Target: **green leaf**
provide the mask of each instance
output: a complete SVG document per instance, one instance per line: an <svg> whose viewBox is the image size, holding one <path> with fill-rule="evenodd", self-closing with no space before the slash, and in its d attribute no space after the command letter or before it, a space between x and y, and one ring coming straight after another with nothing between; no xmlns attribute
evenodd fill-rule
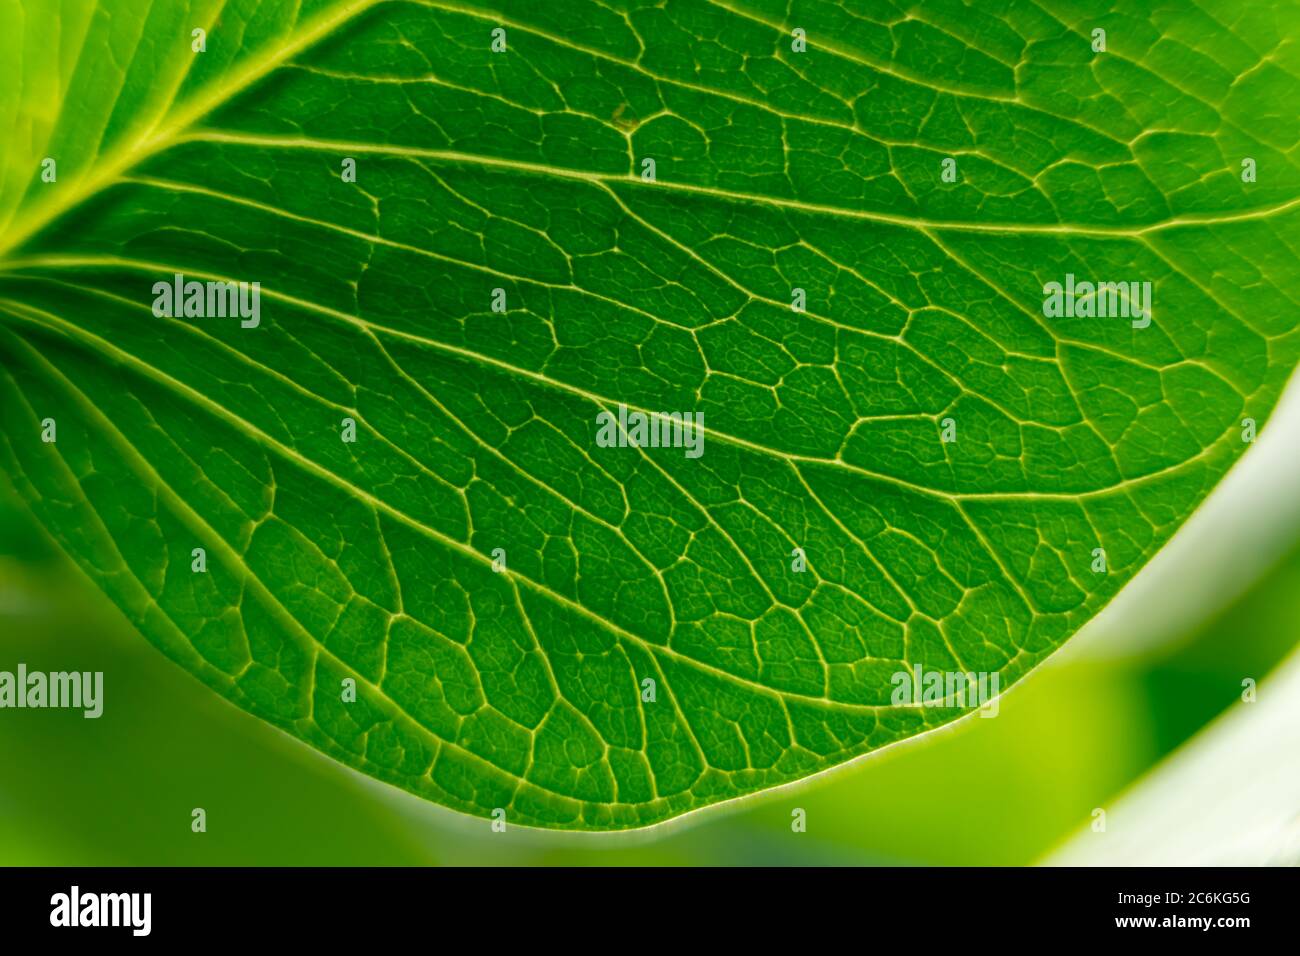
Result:
<svg viewBox="0 0 1300 956"><path fill-rule="evenodd" d="M893 704L897 673L989 673L1004 690L1062 644L1158 551L1244 450L1242 419L1263 425L1297 361L1298 229L1296 4L1106 5L1012 0L991 13L944 0L904 9L776 0L262 3L240 0L134 5L38 0L0 10L0 115L14 132L0 168L0 471L52 535L156 646L230 700L349 765L457 810L550 828L617 829L644 825L810 775L952 721L970 708ZM1046 317L1043 287L1066 278L1153 283L1152 320ZM185 279L260 283L260 319L155 315L156 283ZM703 414L702 449L599 445L597 415L629 410Z"/></svg>

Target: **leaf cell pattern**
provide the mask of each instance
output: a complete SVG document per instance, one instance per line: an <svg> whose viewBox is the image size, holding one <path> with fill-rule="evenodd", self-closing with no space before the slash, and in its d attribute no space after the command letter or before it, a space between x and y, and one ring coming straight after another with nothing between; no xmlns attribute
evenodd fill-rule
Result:
<svg viewBox="0 0 1300 956"><path fill-rule="evenodd" d="M804 777L954 720L965 708L893 706L891 676L901 670L998 672L1005 688L1059 647L1157 551L1242 453L1242 418L1264 422L1297 362L1299 13L1293 3L884 2L701 0L519 2L199 0L134 4L39 0L4 6L0 116L14 135L0 166L0 473L61 545L156 646L227 698L345 763L451 808L528 825L581 829L633 828ZM1043 286L1066 275L1154 284L1153 323L1043 316ZM151 286L177 273L201 280L261 282L262 323L153 315ZM596 416L618 408L703 412L704 452L596 445ZM191 572L192 548L206 548L208 572ZM57 442L39 440L44 418L57 420ZM342 419L356 422L356 442L339 441ZM57 180L41 180L42 158L57 160Z"/></svg>

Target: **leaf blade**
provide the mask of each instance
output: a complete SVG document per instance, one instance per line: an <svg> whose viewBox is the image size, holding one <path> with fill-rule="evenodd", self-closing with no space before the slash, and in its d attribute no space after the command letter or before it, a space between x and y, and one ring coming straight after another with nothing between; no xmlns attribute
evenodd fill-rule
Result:
<svg viewBox="0 0 1300 956"><path fill-rule="evenodd" d="M4 472L69 551L156 644L224 695L342 761L450 807L534 825L597 829L636 827L809 775L957 718L965 708L891 706L892 675L901 669L997 672L1005 687L1054 650L1157 550L1243 449L1234 421L1245 411L1264 419L1296 362L1298 339L1286 289L1296 269L1296 173L1283 158L1275 185L1232 193L1194 146L1219 110L1121 55L1107 95L1124 107L1115 125L1142 131L1151 87L1168 92L1164 118L1188 137L1122 155L1089 101L1065 117L1050 71L1085 66L1070 28L1017 5L1025 78L1017 81L980 42L1013 43L1011 23L977 41L954 19L945 24L972 55L963 89L922 63L932 24L886 62L851 30L808 57L762 56L799 94L718 68L705 38L720 29L753 56L781 46L771 22L733 5L601 12L580 37L522 5L503 20L468 6L432 2L322 6L306 30L280 32L162 120L139 151L102 162L7 242L0 282L6 386ZM1054 325L1040 313L1043 279L1077 268L1081 275L1154 276L1161 309L1152 327ZM257 327L146 316L146 287L177 272L204 280L259 279L270 320ZM668 449L598 449L593 421L621 403L636 411L703 410L706 457ZM949 150L980 188L941 189L938 158ZM510 48L495 67L487 30L505 21ZM657 182L637 181L637 159L661 147ZM35 441L49 410L58 410L58 446ZM876 110L890 100L926 108L890 121ZM1202 170L1201 181L1172 190L1177 164ZM205 577L188 572L194 546L214 557ZM955 446L938 441L945 413L961 423ZM356 187L337 178L343 155L359 160ZM356 420L358 445L337 440L342 416ZM1217 134L1226 150L1245 135L1227 120ZM808 311L789 311L792 286L807 287ZM791 573L794 547L807 548L810 574ZM1106 548L1109 574L1090 572L1095 546ZM487 306L498 286L513 305L501 316ZM357 681L357 702L339 699L344 679ZM888 93L839 102L850 87Z"/></svg>

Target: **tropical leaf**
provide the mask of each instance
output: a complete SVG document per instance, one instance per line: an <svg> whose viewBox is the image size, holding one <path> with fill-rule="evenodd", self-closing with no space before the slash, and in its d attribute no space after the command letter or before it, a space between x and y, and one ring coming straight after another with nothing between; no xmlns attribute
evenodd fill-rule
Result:
<svg viewBox="0 0 1300 956"><path fill-rule="evenodd" d="M632 828L808 776L958 718L972 701L897 704L899 673L995 675L1003 690L1061 645L1170 538L1262 426L1297 361L1297 10L1294 4L999 3L649 2L103 2L37 0L0 10L0 114L11 131L0 170L0 471L53 536L155 645L229 699L347 764L455 809L530 825L590 829ZM1058 316L1044 290L1079 281L1151 283L1150 315L1083 316L1136 304L1082 293ZM174 283L214 283L192 312L227 304L221 283L247 283L246 314L187 315ZM635 416L656 411L703 417L664 436L688 447L647 447ZM607 420L622 408L630 432L609 448Z"/></svg>

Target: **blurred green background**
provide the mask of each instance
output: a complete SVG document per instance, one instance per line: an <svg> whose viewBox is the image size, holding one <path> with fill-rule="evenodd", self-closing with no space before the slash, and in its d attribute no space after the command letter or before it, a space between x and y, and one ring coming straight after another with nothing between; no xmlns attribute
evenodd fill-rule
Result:
<svg viewBox="0 0 1300 956"><path fill-rule="evenodd" d="M101 670L105 675L105 714L89 721L78 711L0 709L0 865L817 864L1028 864L1044 856L1215 717L1239 701L1243 677L1260 680L1292 650L1300 633L1300 511L1295 490L1295 427L1286 424L1267 451L1255 449L1180 537L1086 632L1004 697L996 719L974 717L799 785L686 818L655 830L623 835L552 834L512 827L504 834L343 768L223 701L148 645L68 562L54 552L14 502L0 491L0 669ZM191 832L191 810L205 808L208 832ZM807 811L807 832L791 832L791 810Z"/></svg>

